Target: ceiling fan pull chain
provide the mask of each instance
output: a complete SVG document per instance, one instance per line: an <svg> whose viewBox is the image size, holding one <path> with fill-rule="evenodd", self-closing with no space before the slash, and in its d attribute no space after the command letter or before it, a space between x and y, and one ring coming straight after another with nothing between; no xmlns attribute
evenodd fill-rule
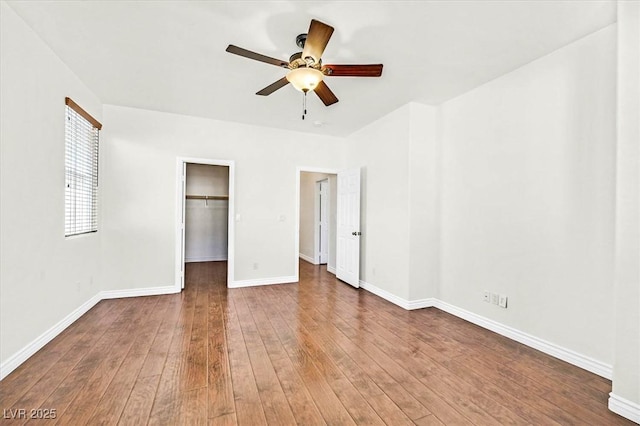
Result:
<svg viewBox="0 0 640 426"><path fill-rule="evenodd" d="M302 93L304 93L303 98L303 111L302 120L304 120L307 113L306 104L306 102L308 90L306 90Z"/></svg>

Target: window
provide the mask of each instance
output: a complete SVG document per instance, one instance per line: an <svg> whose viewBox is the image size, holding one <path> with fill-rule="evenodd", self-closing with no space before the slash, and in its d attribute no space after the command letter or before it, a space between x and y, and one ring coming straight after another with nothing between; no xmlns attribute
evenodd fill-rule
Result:
<svg viewBox="0 0 640 426"><path fill-rule="evenodd" d="M65 237L97 231L97 200L98 178L98 151L99 131L102 125L67 96L65 100L66 107L65 144Z"/></svg>

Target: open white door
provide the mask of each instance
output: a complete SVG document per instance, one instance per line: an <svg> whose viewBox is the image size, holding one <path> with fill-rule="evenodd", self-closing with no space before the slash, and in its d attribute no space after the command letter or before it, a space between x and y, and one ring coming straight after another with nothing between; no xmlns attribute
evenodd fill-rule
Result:
<svg viewBox="0 0 640 426"><path fill-rule="evenodd" d="M337 182L338 193L337 194L337 231L336 274L337 278L357 288L359 287L360 255L360 171L359 168L339 172Z"/></svg>

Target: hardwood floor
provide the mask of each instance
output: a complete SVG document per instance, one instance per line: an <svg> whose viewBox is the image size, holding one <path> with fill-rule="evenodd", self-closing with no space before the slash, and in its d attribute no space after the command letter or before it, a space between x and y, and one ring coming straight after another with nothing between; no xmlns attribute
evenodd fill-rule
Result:
<svg viewBox="0 0 640 426"><path fill-rule="evenodd" d="M611 382L433 308L407 312L363 290L357 290L338 281L323 268L300 262L301 283L227 290L224 262L187 264L187 288L182 294L102 301L0 383L0 406L3 410L2 424L21 424L43 421L29 418L32 409L55 409L56 418L48 422L60 424L170 424L252 425L267 424L463 425L531 424L536 425L627 425L634 424L606 410ZM20 414L19 409L25 409L26 419L9 419Z"/></svg>

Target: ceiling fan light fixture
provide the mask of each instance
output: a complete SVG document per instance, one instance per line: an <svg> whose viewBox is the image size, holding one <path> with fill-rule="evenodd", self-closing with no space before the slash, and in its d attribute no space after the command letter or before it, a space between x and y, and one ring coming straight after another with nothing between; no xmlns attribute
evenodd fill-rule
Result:
<svg viewBox="0 0 640 426"><path fill-rule="evenodd" d="M312 92L323 79L324 75L320 70L308 67L301 67L293 69L286 75L286 79L298 90L304 92L311 90Z"/></svg>

